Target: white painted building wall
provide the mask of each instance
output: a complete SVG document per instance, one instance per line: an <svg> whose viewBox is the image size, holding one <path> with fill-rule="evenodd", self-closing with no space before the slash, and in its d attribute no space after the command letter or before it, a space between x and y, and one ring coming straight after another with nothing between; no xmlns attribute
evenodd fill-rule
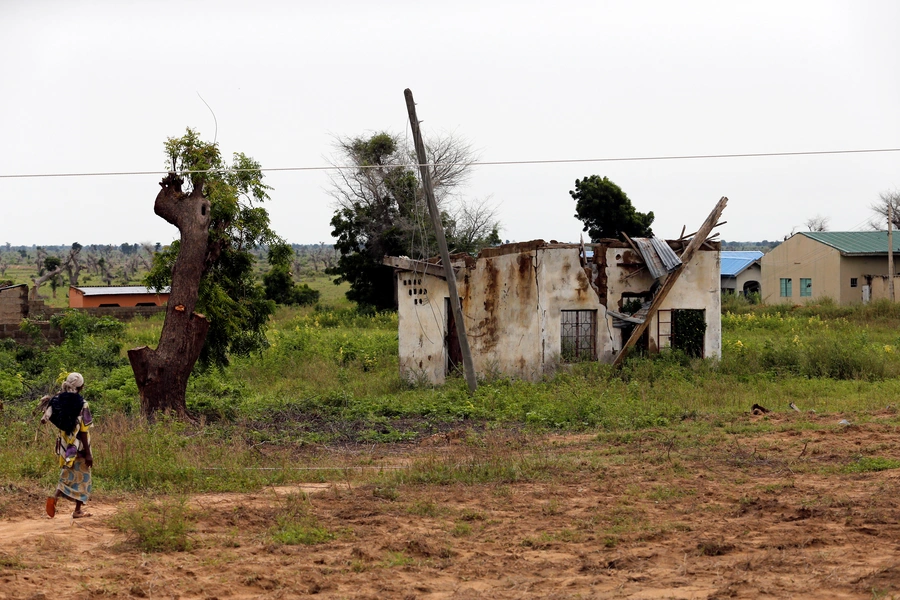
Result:
<svg viewBox="0 0 900 600"><path fill-rule="evenodd" d="M589 277L591 265L586 269L580 265L580 248L575 245L547 244L539 241L487 249L480 254L472 267L458 261L457 285L476 372L480 377L496 374L534 381L560 365L562 310L596 310L596 338L597 360L611 363L622 344L620 330L614 328ZM398 289L400 370L405 378L438 384L444 382L447 366L446 346L448 285L442 277L400 270L397 274ZM721 353L721 329L718 251L700 251L669 293L663 308L705 308L707 324L705 347L706 356L719 357ZM613 310L619 310L622 293L629 291L647 291L654 282L646 272L626 278L635 268L617 266L616 255L633 251L610 247L606 254L606 282L608 303ZM650 325L652 347L658 347L655 319Z"/></svg>

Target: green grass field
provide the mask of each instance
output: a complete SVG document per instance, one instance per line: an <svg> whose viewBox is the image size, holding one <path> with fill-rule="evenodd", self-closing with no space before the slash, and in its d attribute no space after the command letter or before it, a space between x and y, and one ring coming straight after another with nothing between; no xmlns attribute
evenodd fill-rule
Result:
<svg viewBox="0 0 900 600"><path fill-rule="evenodd" d="M43 351L0 341L0 396L6 408L0 413L0 482L52 484L51 430L39 427L31 411L37 397L54 390L67 371L79 370L87 379L85 393L97 419L98 453L104 457L97 470L99 485L110 490L240 490L287 481L341 477L347 463L332 463L319 449L335 444L353 445L407 442L450 430L468 430L473 445L494 430L588 432L627 437L648 429L685 437L750 427L745 418L754 403L776 412L792 411L791 402L806 414L853 414L856 421L867 421L875 411L893 410L900 395L900 307L882 303L849 309L826 303L817 307L740 307L741 312L723 314L723 355L721 361L692 359L680 354L630 358L619 372L605 365L583 363L537 383L498 378L481 381L476 395L469 397L464 380L455 377L438 387L402 381L398 373L396 313L361 315L342 297L345 289L322 277L305 281L323 293L318 307L280 308L270 326L268 348L259 354L234 358L229 368L195 373L188 388L188 407L195 420L186 424L164 419L150 425L140 420L137 390L124 352L130 347L155 344L163 316L120 325L73 316L65 344ZM287 467L317 464L312 474Z"/></svg>

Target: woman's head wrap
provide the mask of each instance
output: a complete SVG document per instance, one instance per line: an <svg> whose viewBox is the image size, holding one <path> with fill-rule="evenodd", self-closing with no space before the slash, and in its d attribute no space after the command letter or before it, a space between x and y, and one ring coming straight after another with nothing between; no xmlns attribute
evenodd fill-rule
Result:
<svg viewBox="0 0 900 600"><path fill-rule="evenodd" d="M62 391L65 392L77 393L84 384L84 378L80 373L72 372L67 377L62 386Z"/></svg>

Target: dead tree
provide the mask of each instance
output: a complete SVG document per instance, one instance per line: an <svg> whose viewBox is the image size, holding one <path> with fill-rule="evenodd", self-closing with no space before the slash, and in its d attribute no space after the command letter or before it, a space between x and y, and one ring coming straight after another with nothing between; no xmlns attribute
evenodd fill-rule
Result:
<svg viewBox="0 0 900 600"><path fill-rule="evenodd" d="M78 281L80 276L80 272L86 268L80 261L80 253L82 246L76 242L72 246L70 254L71 258L65 269L69 280L69 285L73 287L78 285Z"/></svg>
<svg viewBox="0 0 900 600"><path fill-rule="evenodd" d="M149 417L159 411L171 411L183 418L186 414L185 395L189 376L202 350L210 324L204 315L194 312L198 297L200 283L207 264L213 260L208 247L210 219L210 203L203 193L203 185L195 184L190 194L182 192L183 179L170 172L160 183L161 189L155 200L154 212L180 230L180 247L172 272L171 291L159 343L155 350L145 346L129 350L128 355L139 390L142 414Z"/></svg>
<svg viewBox="0 0 900 600"><path fill-rule="evenodd" d="M70 268L72 264L76 261L81 248L80 245L74 244L65 260L60 262L55 268L46 271L39 276L32 279L33 285L30 296L31 300L37 300L39 296L38 292L41 285L56 278L64 271ZM39 249L39 255L43 251ZM42 255L46 258L46 252ZM54 298L55 296L55 288L54 290Z"/></svg>

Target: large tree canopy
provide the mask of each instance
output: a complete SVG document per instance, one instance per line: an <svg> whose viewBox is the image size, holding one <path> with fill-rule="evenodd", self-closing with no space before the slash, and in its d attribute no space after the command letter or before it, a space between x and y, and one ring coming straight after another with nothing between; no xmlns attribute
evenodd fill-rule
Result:
<svg viewBox="0 0 900 600"><path fill-rule="evenodd" d="M575 190L568 192L576 202L576 217L584 223L584 231L588 232L593 242L605 238L618 238L622 232L632 237L645 237L652 236L651 225L654 219L654 212L643 213L636 211L629 198L620 187L606 177L592 175L583 179L575 179Z"/></svg>
<svg viewBox="0 0 900 600"><path fill-rule="evenodd" d="M430 225L424 195L415 168L417 162L403 146L398 136L383 131L370 136L338 139L336 164L353 166L338 170L333 179L332 194L338 204L331 222L340 256L336 265L327 270L337 276L336 283L349 282L348 298L360 304L383 310L395 308L393 270L381 264L384 255L403 255L415 258L426 258L437 254L435 239ZM475 252L482 247L499 243L499 223L488 201L463 201L458 198L459 187L467 180L470 163L475 159L469 144L451 137L443 137L429 141L426 145L434 188L451 252Z"/></svg>
<svg viewBox="0 0 900 600"><path fill-rule="evenodd" d="M145 347L128 351L141 395L142 412L149 415L158 410L171 410L184 414L187 379L197 360L203 365L227 365L229 353L244 354L265 347L265 328L275 303L266 299L262 288L253 278L254 257L249 251L261 244L277 244L282 240L270 229L268 211L256 205L269 197L259 163L243 154L235 153L230 166L223 160L217 144L202 141L194 130L188 129L183 137L168 139L165 146L171 172L162 182L154 207L156 214L177 226L181 234L180 239L155 255L152 269L146 279L147 285L158 289L172 285L160 343L155 351Z"/></svg>

